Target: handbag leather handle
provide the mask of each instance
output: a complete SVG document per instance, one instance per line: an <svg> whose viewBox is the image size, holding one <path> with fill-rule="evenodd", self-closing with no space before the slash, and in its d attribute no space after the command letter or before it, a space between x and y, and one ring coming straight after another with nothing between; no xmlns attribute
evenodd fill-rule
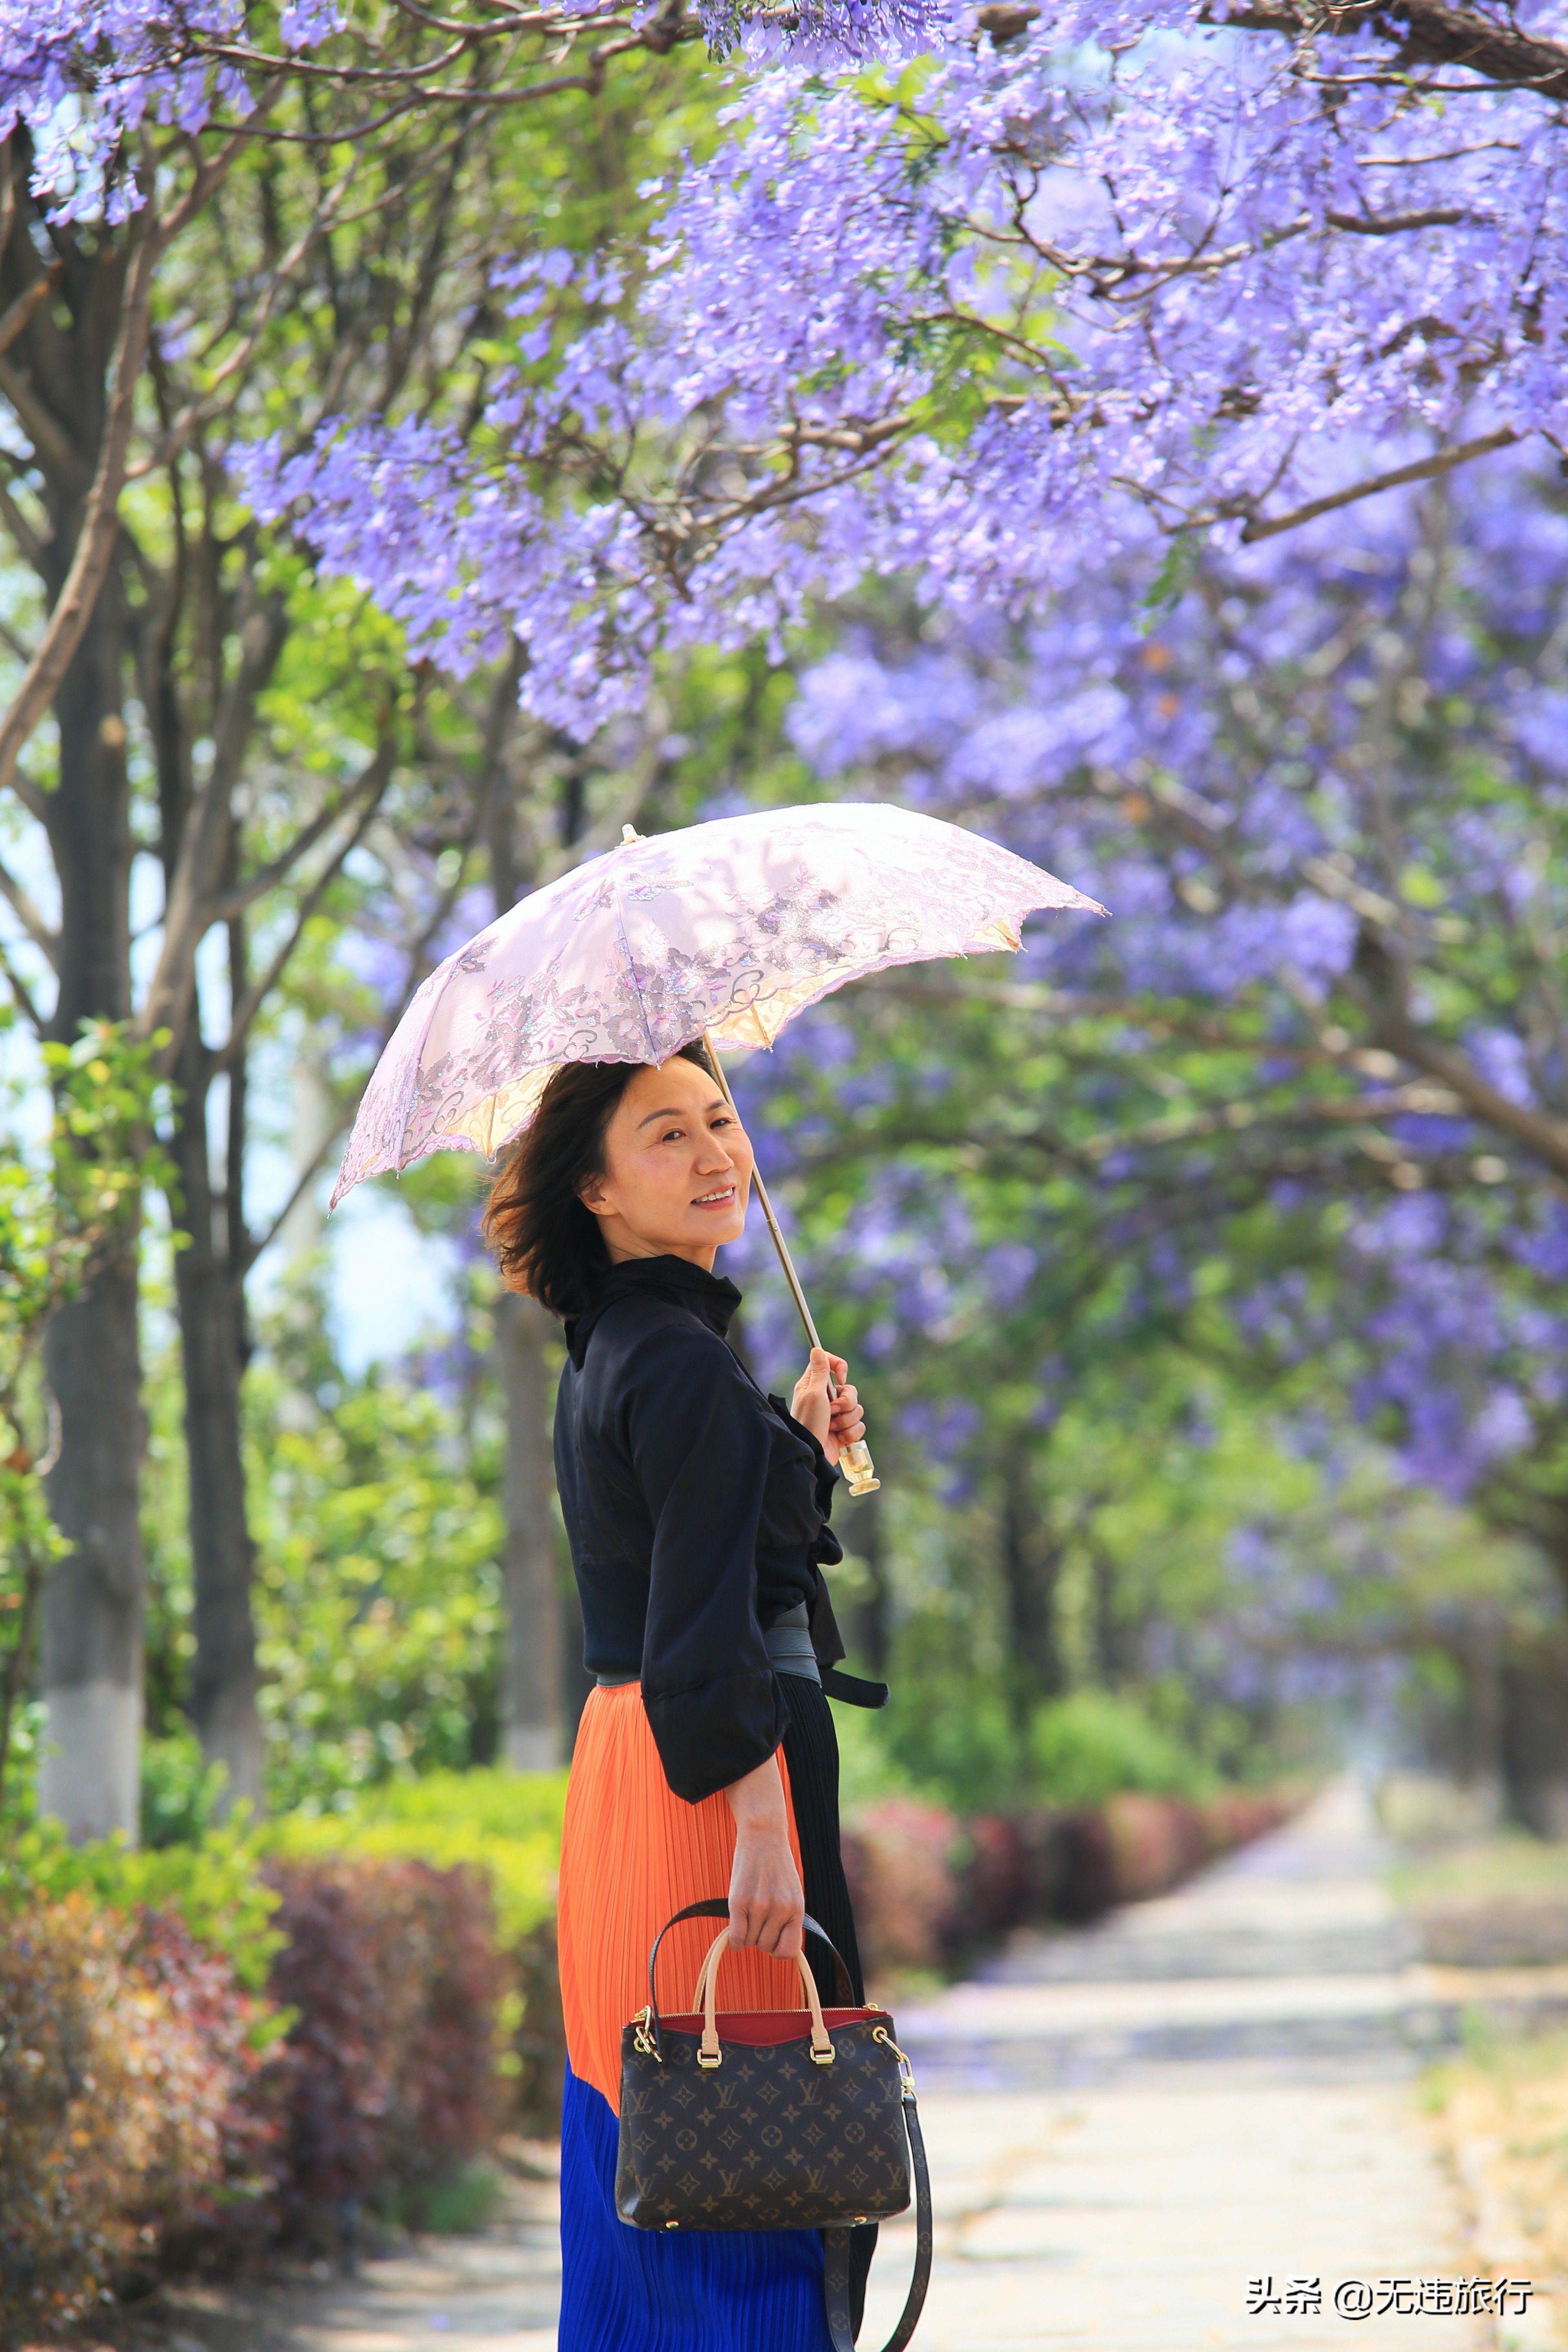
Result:
<svg viewBox="0 0 1568 2352"><path fill-rule="evenodd" d="M697 1918L729 1918L730 1906L727 1896L704 1899L685 1907L668 1919L656 1937L648 1958L648 1995L649 2024L656 2052L662 2061L662 2048L655 1976L658 1956L664 1937L674 1926ZM833 1955L845 2003L853 2005L855 1997L852 1979L845 1961L819 1923L808 1913L802 1922L805 1932L816 1935Z"/></svg>
<svg viewBox="0 0 1568 2352"><path fill-rule="evenodd" d="M726 1950L742 1948L731 1946L727 1931L719 1937L706 1953L700 1965L689 2005L689 2012L700 2014L704 2008L704 1988L710 1970L716 1968L715 1954L721 1958ZM847 1972L837 1951L828 1944L844 1981L845 1995L852 1993L852 1988L847 1982ZM812 1990L820 1998L814 1971L810 1971ZM851 2000L846 2000L845 2006L858 2006ZM811 1994L807 1993L806 2006L810 2006ZM803 1955L799 1958L808 1969ZM806 1926L813 1926L808 1917Z"/></svg>
<svg viewBox="0 0 1568 2352"><path fill-rule="evenodd" d="M700 2008L704 2021L698 2055L699 2066L710 2071L721 2065L722 2053L717 2030L716 2009L717 1979L720 1962L731 1948L727 1930L716 1937L701 1966L693 2009ZM803 1952L795 1957L811 2017L811 2045L814 2063L830 2065L836 2053L826 2030L815 1976Z"/></svg>

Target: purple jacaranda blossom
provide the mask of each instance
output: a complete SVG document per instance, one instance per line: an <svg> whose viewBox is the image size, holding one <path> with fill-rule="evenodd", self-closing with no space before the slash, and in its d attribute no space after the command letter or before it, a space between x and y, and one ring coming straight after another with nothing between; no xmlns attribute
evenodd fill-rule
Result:
<svg viewBox="0 0 1568 2352"><path fill-rule="evenodd" d="M1349 1245L1363 1279L1361 1333L1371 1362L1356 1388L1361 1409L1392 1436L1410 1471L1454 1500L1463 1498L1500 1465L1530 1449L1536 1436L1536 1408L1552 1417L1559 1410L1560 1368L1568 1341L1568 1319L1500 1278L1486 1222L1469 1212L1406 1201L1358 1226Z"/></svg>
<svg viewBox="0 0 1568 2352"><path fill-rule="evenodd" d="M1526 1045L1520 1034L1495 1026L1474 1031L1468 1041L1470 1056L1488 1082L1509 1101L1527 1106L1536 1098L1530 1076Z"/></svg>
<svg viewBox="0 0 1568 2352"><path fill-rule="evenodd" d="M33 185L59 221L100 214L113 227L143 205L146 194L125 166L143 124L174 125L192 139L213 125L243 123L289 64L353 26L349 0L284 0L274 25L239 0L51 0L25 8L9 0L0 11L0 139L24 127L33 148ZM941 0L807 0L788 14L754 7L746 0L701 0L696 15L711 55L737 52L754 62L787 60L795 74L869 58L898 58L949 39L952 27ZM531 29L549 40L592 29L609 0L549 0Z"/></svg>
<svg viewBox="0 0 1568 2352"><path fill-rule="evenodd" d="M1568 692L1545 688L1522 696L1512 715L1511 727L1521 747L1537 764L1550 772L1568 775Z"/></svg>
<svg viewBox="0 0 1568 2352"><path fill-rule="evenodd" d="M304 459L262 453L247 476L259 511L294 510L328 566L363 581L437 659L470 661L510 635L529 647L522 697L540 716L582 734L639 699L660 652L756 639L778 647L813 601L891 573L952 614L1027 619L1112 564L1132 562L1155 604L1205 544L1231 548L1303 508L1446 451L1557 431L1563 404L1568 165L1551 104L1455 70L1444 84L1446 117L1388 98L1401 66L1368 24L1316 34L1311 74L1291 41L1210 22L1176 0L1052 0L1026 38L949 41L915 92L778 71L757 78L736 104L730 142L676 174L636 289L574 334L542 381L520 373L496 393L493 457L437 436L412 452L405 427L330 429ZM1117 702L1069 657L1055 694L994 750L970 730L971 756L1017 781L1062 738L1111 740ZM1168 714L1173 746L1193 731L1179 709Z"/></svg>
<svg viewBox="0 0 1568 2352"><path fill-rule="evenodd" d="M1519 1233L1510 1237L1510 1246L1515 1256L1547 1282L1553 1284L1568 1283L1568 1202L1554 1198L1543 1202L1537 1230Z"/></svg>
<svg viewBox="0 0 1568 2352"><path fill-rule="evenodd" d="M113 166L144 123L173 124L194 135L217 112L242 121L255 104L243 73L218 53L244 26L240 0L54 0L23 9L11 0L0 14L0 139L23 127L32 143L34 192L50 197L52 216L61 221L101 212L109 226L120 226L145 199L135 179Z"/></svg>
<svg viewBox="0 0 1568 2352"><path fill-rule="evenodd" d="M993 1303L998 1311L1005 1313L1019 1304L1038 1265L1037 1253L1026 1244L1016 1240L995 1244L984 1253L982 1266Z"/></svg>

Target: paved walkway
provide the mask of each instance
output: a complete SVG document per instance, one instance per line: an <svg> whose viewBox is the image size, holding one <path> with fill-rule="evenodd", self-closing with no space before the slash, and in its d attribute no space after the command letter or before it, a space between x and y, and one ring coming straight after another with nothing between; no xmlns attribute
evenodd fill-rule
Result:
<svg viewBox="0 0 1568 2352"><path fill-rule="evenodd" d="M1508 2352L1550 2342L1534 2314L1521 2325L1434 2311L1345 2321L1331 2308L1341 2281L1463 2279L1478 2263L1413 2095L1422 2056L1451 2039L1484 1982L1468 1972L1422 1969L1380 1882L1383 1857L1363 1800L1348 1782L1331 1790L1296 1822L1174 1894L1076 1935L1021 1939L981 1978L900 2015L900 2032L916 2064L938 2210L937 2270L918 2352L1315 2352L1331 2345L1382 2352ZM521 2190L504 2231L369 2265L360 2282L297 2283L239 2307L224 2296L190 2300L172 2352L544 2352L552 2345L556 2272L552 2192L545 2182ZM900 2224L886 2231L862 2343L878 2347L900 2302L913 2234ZM1568 2001L1568 1972L1532 1970L1516 1990L1521 2012ZM1324 2313L1285 2309L1290 2282L1321 2282ZM1247 2315L1248 2283L1269 2278L1282 2308ZM1510 1984L1492 1973L1483 1984L1509 2010Z"/></svg>
<svg viewBox="0 0 1568 2352"><path fill-rule="evenodd" d="M1430 2313L1340 2319L1331 2305L1341 2281L1463 2277L1476 2267L1458 2206L1411 2095L1423 2054L1448 2040L1474 1988L1465 1972L1424 1970L1379 1878L1384 1859L1360 1792L1347 1782L1328 1792L1300 1821L1174 1893L1076 1936L1022 1939L984 1975L900 2021L920 2077L928 2138L938 2154L938 2263L921 2352L1000 2352L1037 2345L1059 2352L1299 2352L1331 2345L1465 2352L1500 2341L1491 2318ZM1324 2311L1286 2310L1291 2280L1320 2282ZM1282 2309L1248 2315L1248 2283L1270 2278ZM884 2271L871 2321L896 2308L896 2288Z"/></svg>

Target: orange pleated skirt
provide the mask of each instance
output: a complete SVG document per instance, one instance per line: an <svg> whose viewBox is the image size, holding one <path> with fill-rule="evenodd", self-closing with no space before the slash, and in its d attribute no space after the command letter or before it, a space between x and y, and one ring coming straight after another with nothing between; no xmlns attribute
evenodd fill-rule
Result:
<svg viewBox="0 0 1568 2352"><path fill-rule="evenodd" d="M727 1896L735 1843L733 1816L721 1790L693 1806L669 1790L636 1683L591 1691L584 1710L574 1755L564 1820L558 1917L561 1980L569 2061L576 2080L593 2085L618 2114L621 2031L647 2000L647 1961L653 1940L671 1915L699 1899ZM796 1968L750 1949L728 1954L721 1964L718 2005L724 2010L798 2007L801 1990ZM658 2006L665 2012L689 2011L700 1963L722 1923L702 1920L683 1923L667 1937L659 1956ZM802 1857L783 1749L778 1754L796 1867Z"/></svg>

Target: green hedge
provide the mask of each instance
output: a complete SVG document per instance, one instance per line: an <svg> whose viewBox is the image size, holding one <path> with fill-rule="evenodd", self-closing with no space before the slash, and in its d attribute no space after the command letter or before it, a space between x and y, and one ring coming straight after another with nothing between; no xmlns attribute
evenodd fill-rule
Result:
<svg viewBox="0 0 1568 2352"><path fill-rule="evenodd" d="M495 1768L427 1773L417 1780L386 1782L359 1793L352 1806L314 1814L295 1811L268 1822L259 1836L262 1851L289 1860L336 1855L416 1859L444 1869L462 1866L479 1872L488 1882L502 1946L514 1945L553 1916L567 1772L523 1774Z"/></svg>
<svg viewBox="0 0 1568 2352"><path fill-rule="evenodd" d="M178 1917L199 1943L227 1957L241 1985L254 1992L263 1989L280 1939L270 1923L279 1899L258 1874L264 1840L248 1823L207 1828L193 1843L130 1849L118 1838L73 1846L58 1823L47 1820L9 1830L0 1853L0 1912L58 1903L79 1894L102 1907L130 1916L151 1911Z"/></svg>

